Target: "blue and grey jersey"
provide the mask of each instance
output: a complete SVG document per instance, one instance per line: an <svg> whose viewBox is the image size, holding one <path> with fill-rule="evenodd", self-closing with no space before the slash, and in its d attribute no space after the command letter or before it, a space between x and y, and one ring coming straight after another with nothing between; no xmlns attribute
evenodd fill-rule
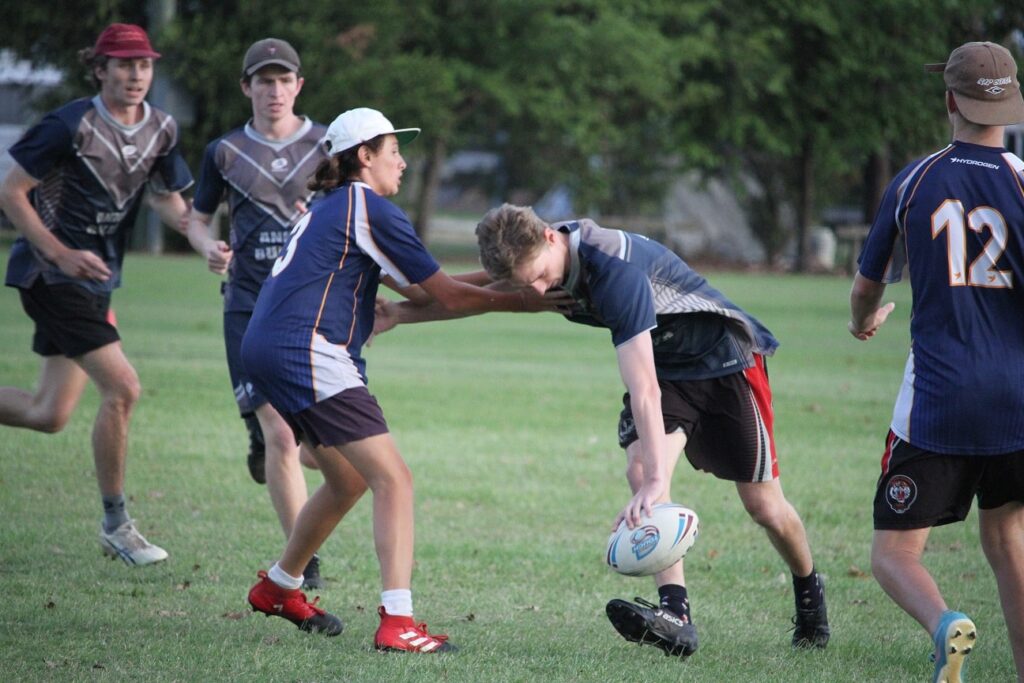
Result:
<svg viewBox="0 0 1024 683"><path fill-rule="evenodd" d="M107 282L89 281L68 277L46 259L22 236L12 246L5 283L9 286L29 288L40 275L48 284L73 283L100 294L108 293L120 285L122 263L127 242L145 187L158 195L184 190L192 184L191 174L177 150L178 132L176 123L170 115L144 102L143 119L130 127L120 123L105 109L100 97L79 99L49 113L9 150L11 157L31 176L39 181L29 198L46 227L64 244L71 248L89 250L101 257L113 275Z"/></svg>
<svg viewBox="0 0 1024 683"><path fill-rule="evenodd" d="M318 165L327 155L320 143L327 130L324 126L306 119L299 130L287 139L272 140L261 135L249 123L211 142L206 148L193 204L202 213L213 214L222 200L227 198L230 220L229 243L234 254L229 267L224 305L227 312L250 312L254 307L259 290L288 236L290 225L300 216L295 202L308 203L313 194L307 189L307 182Z"/></svg>
<svg viewBox="0 0 1024 683"><path fill-rule="evenodd" d="M619 346L639 334L650 331L654 347L655 363L659 378L673 380L705 379L739 372L753 365L753 354L772 355L779 343L762 324L737 306L692 269L676 254L659 243L637 234L600 227L590 219L557 223L553 227L568 235L570 247L570 270L564 286L576 301L575 311L566 316L570 321L610 329L613 345Z"/></svg>
<svg viewBox="0 0 1024 683"><path fill-rule="evenodd" d="M910 327L911 347L890 428L898 437L919 448L940 453L978 455L1008 453L1024 447L1024 310L1024 162L1006 149L958 142L907 166L890 182L861 254L859 271L864 278L883 283L898 282L907 268L913 296Z"/></svg>

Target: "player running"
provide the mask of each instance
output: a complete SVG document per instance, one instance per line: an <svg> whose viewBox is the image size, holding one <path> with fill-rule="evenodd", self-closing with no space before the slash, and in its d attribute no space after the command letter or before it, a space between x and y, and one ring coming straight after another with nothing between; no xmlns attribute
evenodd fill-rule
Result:
<svg viewBox="0 0 1024 683"><path fill-rule="evenodd" d="M287 41L269 37L251 44L242 63L241 90L251 102L252 118L244 125L211 142L206 149L193 202L188 234L192 247L206 258L210 272L229 275L222 287L224 298L223 328L228 368L238 408L249 432L250 449L247 460L251 476L257 483L265 483L286 539L291 532L297 514L308 498L306 484L300 463L315 467L313 457L297 445L292 430L249 379L241 361L241 343L260 289L288 235L291 226L313 194L307 187L308 179L327 155L320 143L327 128L294 112L295 102L303 86L299 55ZM230 219L230 245L210 233L214 214L223 199L227 199ZM303 571L304 588L322 588L319 555L314 554Z"/></svg>
<svg viewBox="0 0 1024 683"><path fill-rule="evenodd" d="M99 534L102 552L136 567L166 560L167 551L146 541L128 514L124 491L129 421L141 391L136 371L124 354L110 304L113 290L121 285L121 268L129 236L144 195L166 224L179 229L187 206L179 193L193 183L186 164L178 152L178 127L172 117L144 101L153 80L153 62L161 55L154 51L144 30L137 25L114 23L101 32L94 46L78 53L99 91L94 97L75 100L48 114L8 151L15 163L0 186L0 207L20 233L11 250L5 283L18 289L24 309L36 325L32 348L43 360L35 394L13 387L0 387L0 424L52 433L64 429L89 380L99 389L100 403L92 434L93 459L104 512Z"/></svg>

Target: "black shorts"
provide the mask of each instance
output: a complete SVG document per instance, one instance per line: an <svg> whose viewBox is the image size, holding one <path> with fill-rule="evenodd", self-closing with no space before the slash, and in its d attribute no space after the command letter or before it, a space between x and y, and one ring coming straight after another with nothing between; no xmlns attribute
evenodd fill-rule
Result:
<svg viewBox="0 0 1024 683"><path fill-rule="evenodd" d="M684 452L694 469L707 471L724 480L750 482L770 481L780 476L774 442L772 398L763 356L755 355L755 365L741 372L706 380L659 380L662 397L662 413L667 434L682 431L688 436ZM625 448L638 439L631 408L630 396L627 392L623 398L624 407L619 418L619 445Z"/></svg>
<svg viewBox="0 0 1024 683"><path fill-rule="evenodd" d="M299 440L314 446L337 446L389 432L380 406L364 385L345 390L297 413L281 413Z"/></svg>
<svg viewBox="0 0 1024 683"><path fill-rule="evenodd" d="M75 358L102 347L120 340L110 307L110 294L100 295L73 284L46 284L40 276L29 289L18 289L23 308L36 325L31 350L42 356L62 355L69 358Z"/></svg>
<svg viewBox="0 0 1024 683"><path fill-rule="evenodd" d="M226 355L230 379L238 408L241 415L245 416L254 413L256 409L267 403L268 399L255 388L249 376L246 372L241 357L241 351L242 341L249 322L252 316L251 312L224 312L223 317L223 329Z"/></svg>
<svg viewBox="0 0 1024 683"><path fill-rule="evenodd" d="M939 454L918 448L902 440L890 431L887 438L881 473L874 498L874 529L882 530L921 529L962 521L966 519L975 495L980 509L993 509L1014 501L1024 503L1024 451L998 455L975 456Z"/></svg>

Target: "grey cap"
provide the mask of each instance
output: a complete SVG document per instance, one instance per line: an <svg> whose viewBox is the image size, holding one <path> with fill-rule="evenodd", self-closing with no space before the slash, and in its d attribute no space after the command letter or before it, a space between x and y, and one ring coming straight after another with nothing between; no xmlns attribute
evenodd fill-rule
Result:
<svg viewBox="0 0 1024 683"><path fill-rule="evenodd" d="M267 38L253 43L247 51L243 61L243 77L251 76L260 69L269 65L278 65L297 73L300 68L300 58L294 48L286 41L275 38Z"/></svg>

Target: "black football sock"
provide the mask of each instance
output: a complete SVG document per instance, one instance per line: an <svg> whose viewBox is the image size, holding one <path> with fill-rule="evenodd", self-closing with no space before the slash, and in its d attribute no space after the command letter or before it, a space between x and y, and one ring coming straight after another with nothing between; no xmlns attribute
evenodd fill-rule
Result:
<svg viewBox="0 0 1024 683"><path fill-rule="evenodd" d="M690 609L686 587L678 584L667 584L659 587L658 591L660 599L660 605L663 609L672 613L679 617L688 623L691 623L690 614Z"/></svg>
<svg viewBox="0 0 1024 683"><path fill-rule="evenodd" d="M815 609L823 602L823 591L819 576L813 567L811 573L805 577L798 577L793 574L793 582L794 592L797 609L807 610L811 609Z"/></svg>
<svg viewBox="0 0 1024 683"><path fill-rule="evenodd" d="M129 520L126 510L126 503L124 493L113 495L102 495L102 501L104 512L104 516L103 527L105 532L109 534L121 525Z"/></svg>

